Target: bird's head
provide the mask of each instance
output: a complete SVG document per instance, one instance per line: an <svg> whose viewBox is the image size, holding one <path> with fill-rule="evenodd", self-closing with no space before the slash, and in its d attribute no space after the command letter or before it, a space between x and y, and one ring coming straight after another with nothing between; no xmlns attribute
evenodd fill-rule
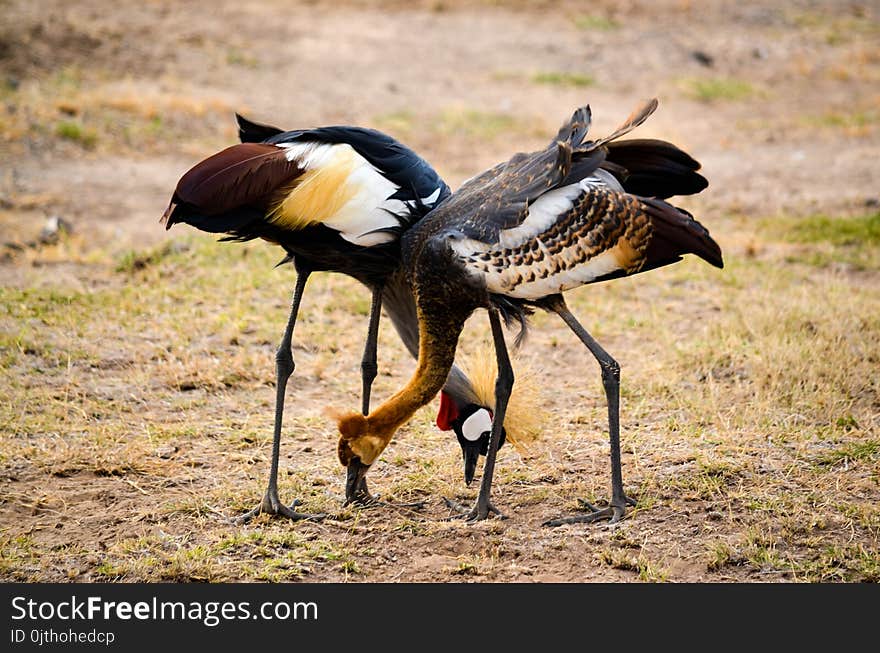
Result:
<svg viewBox="0 0 880 653"><path fill-rule="evenodd" d="M366 473L388 444L398 428L410 418L417 407L393 405L395 402L389 401L367 416L355 412L339 413L329 408L324 412L336 420L340 436L337 451L340 463L347 468L346 497L350 500L361 492L364 486Z"/></svg>
<svg viewBox="0 0 880 653"><path fill-rule="evenodd" d="M480 455L487 455L492 427L492 413L485 407L474 404L468 404L460 408L447 392L441 392L441 402L436 425L442 430L454 430L463 455L465 481L468 486L473 480ZM499 448L506 442L506 431L502 426Z"/></svg>
<svg viewBox="0 0 880 653"><path fill-rule="evenodd" d="M358 494L359 489L364 482L366 474L372 464L384 448L390 438L384 439L374 433L376 425L370 423L369 418L359 413L336 413L328 408L328 414L336 419L340 437L338 442L337 451L340 463L347 468L346 491L346 497L350 499Z"/></svg>
<svg viewBox="0 0 880 653"><path fill-rule="evenodd" d="M332 415L336 419L340 436L337 449L338 456L342 465L347 467L354 458L358 458L362 464L370 466L384 449L387 439L383 438L367 417L359 413L352 412Z"/></svg>

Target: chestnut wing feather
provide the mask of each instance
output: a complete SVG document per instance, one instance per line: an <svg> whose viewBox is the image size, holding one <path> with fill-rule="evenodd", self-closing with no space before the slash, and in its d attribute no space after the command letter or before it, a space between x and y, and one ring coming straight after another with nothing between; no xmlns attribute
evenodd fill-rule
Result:
<svg viewBox="0 0 880 653"><path fill-rule="evenodd" d="M265 201L269 195L289 184L302 173L296 162L287 160L284 150L275 146L256 143L242 143L230 147L202 161L186 173L179 182L175 194L176 201L187 204L208 216L221 214L249 204Z"/></svg>

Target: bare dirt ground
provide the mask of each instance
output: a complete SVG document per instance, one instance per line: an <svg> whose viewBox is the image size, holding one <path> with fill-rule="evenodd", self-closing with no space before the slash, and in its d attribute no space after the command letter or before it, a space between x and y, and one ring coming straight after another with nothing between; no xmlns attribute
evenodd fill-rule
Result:
<svg viewBox="0 0 880 653"><path fill-rule="evenodd" d="M0 579L19 581L253 581L582 582L605 581L754 582L880 580L880 192L880 13L867 2L392 2L216 2L209 11L197 3L8 0L0 4L0 365ZM181 226L166 233L158 222L176 181L197 160L235 141L232 111L287 128L344 123L377 127L399 137L429 159L453 186L513 152L541 147L577 105L591 103L596 134L611 130L642 97L659 96L661 109L635 135L671 139L702 161L710 188L681 202L711 230L726 254L723 272L691 259L670 268L569 293L572 308L623 368L622 423L624 485L640 504L621 524L543 528L542 521L578 510L578 497L601 502L610 492L605 405L597 366L560 323L539 314L521 357L537 371L546 409L542 438L527 451L501 450L493 500L509 518L470 525L448 520L442 495L470 503L477 491L462 484L457 443L432 425L435 407L417 413L370 472L373 490L394 501L427 500L425 511L342 508L343 479L325 406L350 409L359 405L359 363L368 307L367 293L348 279L324 275L310 282L298 331L282 453L281 497L333 516L322 523L289 523L264 517L245 527L227 523L261 497L268 469L274 390L273 352L283 327L293 274L271 266L280 255L264 244L220 245ZM382 329L375 403L402 386L414 366L386 323ZM478 314L467 332L465 352L485 341L485 318ZM39 239L48 217L63 217L73 231Z"/></svg>

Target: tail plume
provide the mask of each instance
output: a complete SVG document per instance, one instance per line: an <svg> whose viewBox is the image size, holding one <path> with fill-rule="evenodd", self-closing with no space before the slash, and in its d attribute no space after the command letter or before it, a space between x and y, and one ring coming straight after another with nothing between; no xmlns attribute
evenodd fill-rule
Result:
<svg viewBox="0 0 880 653"><path fill-rule="evenodd" d="M289 161L280 147L258 143L242 143L225 149L196 164L181 177L163 218L167 229L177 222L184 222L204 231L215 233L235 233L263 215L265 206L276 191L295 180L301 173L297 163Z"/></svg>
<svg viewBox="0 0 880 653"><path fill-rule="evenodd" d="M688 212L657 199L641 198L641 202L651 221L651 238L646 254L646 262L641 271L661 266L680 259L682 254L693 253L717 268L723 268L722 250L710 235L707 229L692 217Z"/></svg>
<svg viewBox="0 0 880 653"><path fill-rule="evenodd" d="M702 166L688 154L674 145L665 141L653 139L631 139L607 143L608 154L606 160L601 165L617 176L627 192L640 196L666 198L679 195L698 194L708 186L708 181L697 172Z"/></svg>
<svg viewBox="0 0 880 653"><path fill-rule="evenodd" d="M628 117L617 129L607 136L592 142L590 145L590 149L596 148L608 143L628 133L643 123L654 113L659 104L656 98L643 101Z"/></svg>
<svg viewBox="0 0 880 653"><path fill-rule="evenodd" d="M569 144L574 148L580 145L588 132L591 124L591 110L588 104L577 109L573 114L569 121L561 127L554 141L561 141Z"/></svg>

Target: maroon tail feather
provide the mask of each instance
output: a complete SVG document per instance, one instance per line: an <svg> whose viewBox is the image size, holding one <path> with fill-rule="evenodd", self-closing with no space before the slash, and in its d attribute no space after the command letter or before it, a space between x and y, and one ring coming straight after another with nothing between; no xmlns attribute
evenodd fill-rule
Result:
<svg viewBox="0 0 880 653"><path fill-rule="evenodd" d="M653 139L632 139L611 142L606 145L608 150L607 161L601 164L619 179L628 193L643 196L665 198L677 195L695 194L705 189L708 185L708 181L696 171L700 169L700 164L689 155L671 143Z"/></svg>
<svg viewBox="0 0 880 653"><path fill-rule="evenodd" d="M296 162L287 161L285 150L276 146L257 143L242 143L230 147L204 160L185 173L178 183L171 204L166 212L166 229L176 222L187 221L186 217L197 216L202 220L241 209L257 206L264 208L273 194L293 182L302 172Z"/></svg>
<svg viewBox="0 0 880 653"><path fill-rule="evenodd" d="M652 237L646 253L646 262L642 270L659 267L680 259L683 254L691 253L698 256L715 267L723 268L722 252L718 244L713 240L708 231L687 212L659 199L639 198L651 219Z"/></svg>

